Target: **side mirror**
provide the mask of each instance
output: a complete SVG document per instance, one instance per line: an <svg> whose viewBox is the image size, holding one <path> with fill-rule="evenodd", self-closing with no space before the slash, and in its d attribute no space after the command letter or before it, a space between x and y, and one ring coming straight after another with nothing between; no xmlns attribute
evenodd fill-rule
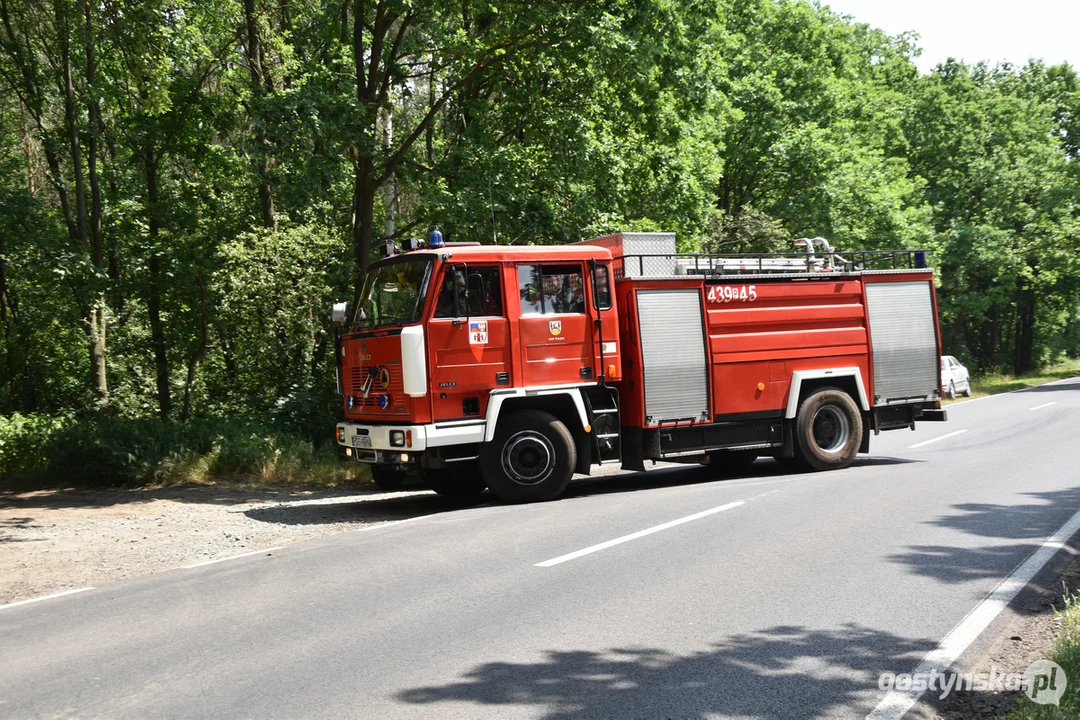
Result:
<svg viewBox="0 0 1080 720"><path fill-rule="evenodd" d="M347 302L332 303L330 317L331 321L336 324L345 324L347 317Z"/></svg>

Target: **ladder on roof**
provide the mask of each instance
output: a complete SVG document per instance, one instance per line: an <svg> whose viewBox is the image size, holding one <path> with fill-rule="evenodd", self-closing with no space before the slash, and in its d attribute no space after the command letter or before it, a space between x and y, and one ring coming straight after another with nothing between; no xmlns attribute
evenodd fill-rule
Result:
<svg viewBox="0 0 1080 720"><path fill-rule="evenodd" d="M853 263L837 253L826 238L816 237L795 239L794 244L805 249L805 253L798 255L793 254L759 253L706 256L711 260L710 270L716 271L722 274L755 273L788 273L845 271L853 268ZM682 261L676 260L676 274L681 269L690 270L693 260L687 259ZM820 255L814 251L819 247L821 251Z"/></svg>
<svg viewBox="0 0 1080 720"><path fill-rule="evenodd" d="M621 258L625 274L642 277L682 275L799 274L849 273L870 270L906 270L925 269L927 252L923 250L853 251L841 254L823 237L795 239L795 244L805 251L796 253L677 254L673 255L626 255Z"/></svg>

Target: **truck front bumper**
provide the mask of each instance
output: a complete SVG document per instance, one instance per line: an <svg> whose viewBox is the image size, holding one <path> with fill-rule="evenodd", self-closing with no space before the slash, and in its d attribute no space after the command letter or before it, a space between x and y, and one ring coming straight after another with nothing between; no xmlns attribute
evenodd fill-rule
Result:
<svg viewBox="0 0 1080 720"><path fill-rule="evenodd" d="M486 428L485 420L409 425L393 425L344 422L337 424L337 439L339 444L358 451L378 451L396 453L411 453L422 452L432 448L483 442ZM363 452L357 452L359 459L368 459ZM376 455L371 453L370 457L373 462Z"/></svg>

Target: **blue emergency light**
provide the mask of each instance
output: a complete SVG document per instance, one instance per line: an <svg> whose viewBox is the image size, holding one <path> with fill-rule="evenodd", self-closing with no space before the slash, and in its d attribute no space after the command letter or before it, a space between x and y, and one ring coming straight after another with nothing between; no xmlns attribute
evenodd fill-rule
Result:
<svg viewBox="0 0 1080 720"><path fill-rule="evenodd" d="M436 227L430 231L428 241L428 247L433 249L445 247L443 236L440 230Z"/></svg>

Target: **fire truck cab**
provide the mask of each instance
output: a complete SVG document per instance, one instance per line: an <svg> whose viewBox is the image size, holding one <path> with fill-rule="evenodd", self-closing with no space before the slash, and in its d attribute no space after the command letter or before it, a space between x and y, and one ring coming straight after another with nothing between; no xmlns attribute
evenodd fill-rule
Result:
<svg viewBox="0 0 1080 720"><path fill-rule="evenodd" d="M368 271L358 307L336 345L339 390L344 394L345 420L337 425L337 441L356 459L370 464L376 483L387 490L402 486L407 469L418 468L428 486L445 495L467 496L489 489L504 501L546 501L560 496L574 473L588 473L593 465L615 463L637 471L656 461L701 462L720 472L738 470L764 454L800 471L845 468L859 452L868 452L870 433L913 427L916 420L941 420L940 348L933 278L922 251L837 253L821 238L799 240L797 253L764 255L678 255L672 233L623 233L567 246L493 246L444 244L434 233L430 245L399 254L393 248ZM338 321L349 320L340 304L333 313Z"/></svg>

